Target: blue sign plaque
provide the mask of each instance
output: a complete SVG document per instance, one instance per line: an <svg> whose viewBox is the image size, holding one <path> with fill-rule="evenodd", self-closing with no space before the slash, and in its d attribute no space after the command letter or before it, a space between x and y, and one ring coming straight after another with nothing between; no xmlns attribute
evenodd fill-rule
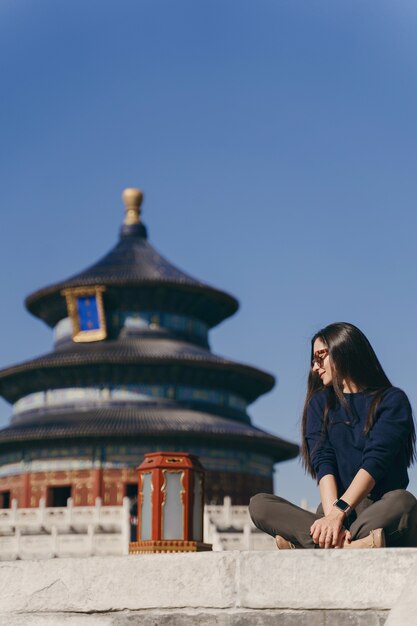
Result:
<svg viewBox="0 0 417 626"><path fill-rule="evenodd" d="M91 331L100 329L100 320L96 295L90 295L86 296L77 296L77 307L79 322L79 327L80 331Z"/></svg>

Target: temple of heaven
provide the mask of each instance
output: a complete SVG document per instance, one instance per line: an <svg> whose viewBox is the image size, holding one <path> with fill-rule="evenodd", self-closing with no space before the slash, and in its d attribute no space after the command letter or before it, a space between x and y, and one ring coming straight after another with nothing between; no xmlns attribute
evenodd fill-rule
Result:
<svg viewBox="0 0 417 626"><path fill-rule="evenodd" d="M7 508L15 498L19 507L36 507L42 497L49 506L64 506L71 496L75 505L93 505L99 496L104 505L117 505L137 491L137 468L145 453L156 451L185 451L198 455L207 472L205 498L207 503L221 503L227 494L234 504L247 504L251 495L260 491L272 491L273 464L297 456L298 447L252 425L247 408L255 399L274 388L274 378L263 371L213 354L209 348L208 331L238 310L238 303L232 296L195 279L177 268L160 255L148 241L146 228L141 219L142 193L137 189L126 189L123 194L125 215L118 243L101 260L72 277L32 293L26 300L27 309L54 330L54 349L40 357L0 370L0 395L14 406L10 424L0 431L0 507Z"/></svg>

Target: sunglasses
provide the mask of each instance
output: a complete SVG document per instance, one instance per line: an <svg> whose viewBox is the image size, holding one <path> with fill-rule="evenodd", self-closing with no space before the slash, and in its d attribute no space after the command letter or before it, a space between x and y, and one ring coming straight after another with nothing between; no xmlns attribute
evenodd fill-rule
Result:
<svg viewBox="0 0 417 626"><path fill-rule="evenodd" d="M316 363L318 367L322 367L325 359L329 354L328 350L326 349L322 349L317 351L313 354L312 365L313 368Z"/></svg>

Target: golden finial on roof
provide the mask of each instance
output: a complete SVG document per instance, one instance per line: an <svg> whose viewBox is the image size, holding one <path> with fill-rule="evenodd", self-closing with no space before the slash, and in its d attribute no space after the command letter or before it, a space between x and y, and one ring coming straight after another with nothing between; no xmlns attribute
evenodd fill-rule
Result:
<svg viewBox="0 0 417 626"><path fill-rule="evenodd" d="M128 226L140 223L141 205L143 198L143 193L140 189L136 188L126 188L123 192L122 196L125 207L125 213L124 224Z"/></svg>

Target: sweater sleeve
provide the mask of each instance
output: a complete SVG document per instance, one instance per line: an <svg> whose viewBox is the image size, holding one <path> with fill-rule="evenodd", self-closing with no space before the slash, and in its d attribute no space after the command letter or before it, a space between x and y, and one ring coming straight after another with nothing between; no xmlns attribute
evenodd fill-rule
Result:
<svg viewBox="0 0 417 626"><path fill-rule="evenodd" d="M377 410L376 421L367 435L363 455L361 468L365 469L377 483L389 471L401 447L405 446L412 427L412 414L410 404L405 393L396 388L390 388L383 398Z"/></svg>
<svg viewBox="0 0 417 626"><path fill-rule="evenodd" d="M328 439L327 433L323 434L323 420L325 401L324 393L311 398L307 412L306 441L308 448L312 465L316 473L318 483L322 477L328 474L337 476L337 466L335 453L333 448Z"/></svg>

